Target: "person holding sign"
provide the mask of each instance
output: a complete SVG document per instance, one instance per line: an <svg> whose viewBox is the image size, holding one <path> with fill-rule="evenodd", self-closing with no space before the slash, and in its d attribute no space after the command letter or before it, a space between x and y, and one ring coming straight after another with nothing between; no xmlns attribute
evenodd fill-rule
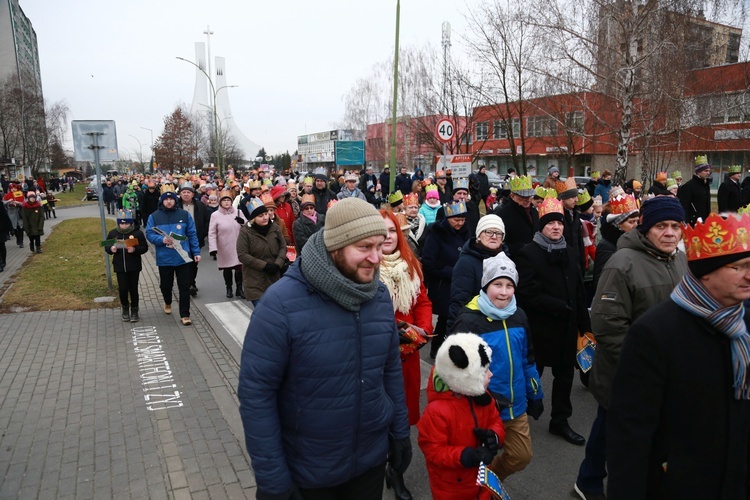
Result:
<svg viewBox="0 0 750 500"><path fill-rule="evenodd" d="M113 268L116 274L118 285L119 296L122 308L122 320L126 322L139 322L139 299L138 286L140 273L142 269L141 255L148 251L148 244L142 231L135 228L134 212L127 210L119 210L117 217L117 227L108 233L104 246L106 252L113 256Z"/></svg>

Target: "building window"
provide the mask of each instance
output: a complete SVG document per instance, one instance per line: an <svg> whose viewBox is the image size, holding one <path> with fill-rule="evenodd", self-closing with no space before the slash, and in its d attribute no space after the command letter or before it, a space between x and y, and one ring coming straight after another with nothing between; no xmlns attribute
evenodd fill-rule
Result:
<svg viewBox="0 0 750 500"><path fill-rule="evenodd" d="M476 126L475 142L476 141L488 140L488 122L478 122Z"/></svg>
<svg viewBox="0 0 750 500"><path fill-rule="evenodd" d="M548 116L533 116L527 118L527 137L532 137L557 136L557 120L553 117Z"/></svg>
<svg viewBox="0 0 750 500"><path fill-rule="evenodd" d="M520 138L521 136L521 122L520 118L513 118L512 121L512 129L513 137L516 138Z"/></svg>
<svg viewBox="0 0 750 500"><path fill-rule="evenodd" d="M750 95L746 93L728 93L720 95L704 96L696 99L696 103L698 123L703 122L708 122L712 124L716 124L746 122L750 122Z"/></svg>
<svg viewBox="0 0 750 500"><path fill-rule="evenodd" d="M493 124L493 139L507 139L508 135L506 122L501 120L495 120Z"/></svg>
<svg viewBox="0 0 750 500"><path fill-rule="evenodd" d="M584 113L580 111L570 113L566 113L565 118L565 122L566 128L569 133L580 134L584 133Z"/></svg>

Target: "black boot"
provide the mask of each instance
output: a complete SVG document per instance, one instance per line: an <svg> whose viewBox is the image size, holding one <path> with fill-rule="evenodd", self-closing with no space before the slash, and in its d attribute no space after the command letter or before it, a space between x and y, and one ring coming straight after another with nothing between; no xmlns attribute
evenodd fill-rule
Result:
<svg viewBox="0 0 750 500"><path fill-rule="evenodd" d="M236 287L236 289L235 293L237 297L243 299L243 300L246 298L244 293L243 286L240 284L239 283Z"/></svg>
<svg viewBox="0 0 750 500"><path fill-rule="evenodd" d="M232 298L233 296L233 294L231 285L230 285L226 287L226 297L228 298Z"/></svg>
<svg viewBox="0 0 750 500"><path fill-rule="evenodd" d="M130 316L130 321L131 323L138 322L140 318L139 317L139 308L134 306L130 308L131 313Z"/></svg>
<svg viewBox="0 0 750 500"><path fill-rule="evenodd" d="M122 320L125 322L130 322L131 318L130 319L129 307L127 306L122 306Z"/></svg>
<svg viewBox="0 0 750 500"><path fill-rule="evenodd" d="M389 489L393 488L395 498L398 500L412 500L412 496L410 492L405 486L402 474L399 474L388 465L387 464L385 471L385 475L386 487Z"/></svg>

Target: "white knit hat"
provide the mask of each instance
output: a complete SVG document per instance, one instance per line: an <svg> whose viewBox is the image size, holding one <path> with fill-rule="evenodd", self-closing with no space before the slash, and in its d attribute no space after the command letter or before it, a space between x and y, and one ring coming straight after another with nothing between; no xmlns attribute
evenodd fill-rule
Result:
<svg viewBox="0 0 750 500"><path fill-rule="evenodd" d="M435 363L435 372L450 388L454 392L468 396L481 396L487 391L484 382L486 372L489 368L492 354L492 350L481 337L472 333L456 333L448 336L437 352Z"/></svg>
<svg viewBox="0 0 750 500"><path fill-rule="evenodd" d="M488 214L479 219L477 225L475 234L478 239L481 233L488 229L495 229L501 231L503 234L503 238L505 238L505 226L503 220L499 216L492 214Z"/></svg>

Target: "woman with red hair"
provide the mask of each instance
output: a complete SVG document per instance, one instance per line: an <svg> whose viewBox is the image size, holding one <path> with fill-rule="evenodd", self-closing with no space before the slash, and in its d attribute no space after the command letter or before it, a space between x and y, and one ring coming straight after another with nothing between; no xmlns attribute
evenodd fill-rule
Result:
<svg viewBox="0 0 750 500"><path fill-rule="evenodd" d="M379 210L387 227L387 234L382 246L383 259L380 266L380 279L388 288L394 307L395 317L402 339L400 346L405 393L410 425L414 425L419 421L420 410L419 406L421 373L418 349L423 346L427 336L432 333L432 306L424 286L421 265L410 248L401 228L402 224L396 215L389 211ZM386 471L386 483L389 488L393 486L396 499L407 500L412 498L409 490L405 487L402 475L387 466ZM407 341L414 338L414 342Z"/></svg>

